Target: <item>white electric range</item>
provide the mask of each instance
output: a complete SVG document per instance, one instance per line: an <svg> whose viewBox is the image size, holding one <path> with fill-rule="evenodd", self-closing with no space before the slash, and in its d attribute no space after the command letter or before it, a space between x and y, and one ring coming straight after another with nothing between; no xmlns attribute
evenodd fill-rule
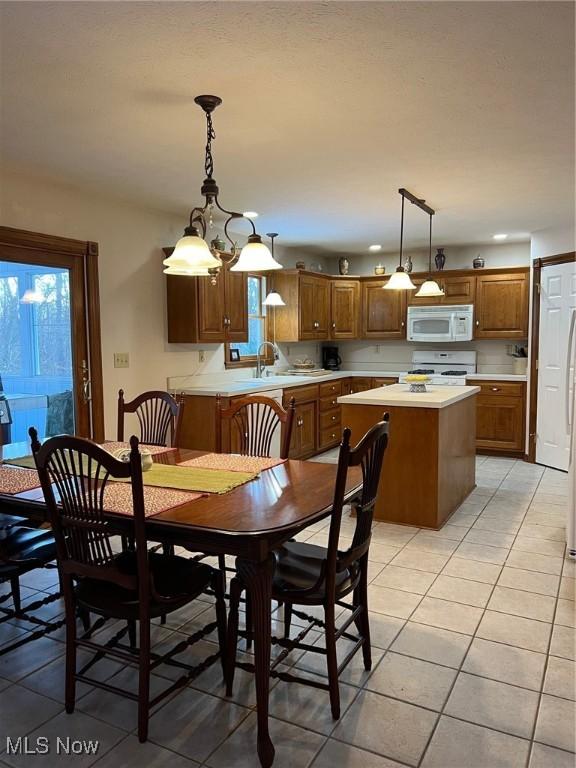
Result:
<svg viewBox="0 0 576 768"><path fill-rule="evenodd" d="M422 350L412 353L412 369L399 377L400 383L405 383L405 376L409 374L428 374L430 378L430 383L434 385L451 386L465 386L467 375L476 373L476 351L442 351Z"/></svg>

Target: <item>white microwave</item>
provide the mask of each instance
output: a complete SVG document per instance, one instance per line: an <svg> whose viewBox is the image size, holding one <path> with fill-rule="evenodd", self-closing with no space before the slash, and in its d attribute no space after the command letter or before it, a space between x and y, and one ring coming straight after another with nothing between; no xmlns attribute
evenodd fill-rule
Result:
<svg viewBox="0 0 576 768"><path fill-rule="evenodd" d="M448 306L443 305L439 306L414 306L408 307L407 320L407 340L418 342L459 342L471 340L473 336L473 315L474 309L473 305L464 305Z"/></svg>

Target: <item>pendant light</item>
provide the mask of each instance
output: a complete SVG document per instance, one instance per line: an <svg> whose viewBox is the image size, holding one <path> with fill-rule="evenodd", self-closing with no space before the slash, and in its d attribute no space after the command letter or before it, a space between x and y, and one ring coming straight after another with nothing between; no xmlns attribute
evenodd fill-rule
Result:
<svg viewBox="0 0 576 768"><path fill-rule="evenodd" d="M400 246L399 265L388 281L383 287L384 289L393 290L415 290L416 288L409 275L405 270L402 264L403 250L404 207L405 195L403 194L403 190L398 190L402 196L401 217Z"/></svg>
<svg viewBox="0 0 576 768"><path fill-rule="evenodd" d="M429 298L436 297L440 297L444 295L444 291L435 280L432 279L432 229L432 212L429 215L429 254L428 279L424 281L415 295L415 296Z"/></svg>
<svg viewBox="0 0 576 768"><path fill-rule="evenodd" d="M279 306L285 306L285 303L279 293L273 290L271 290L267 295L263 303L266 306L270 306L274 307ZM269 237L271 241L271 255L274 260L274 241L278 234L279 233L267 233L267 237ZM272 289L274 287L271 285Z"/></svg>
<svg viewBox="0 0 576 768"><path fill-rule="evenodd" d="M225 209L219 202L219 189L213 176L214 164L212 153L212 140L216 137L212 122L212 112L223 102L218 96L202 95L193 99L206 114L207 138L205 150L205 178L200 192L205 198L204 206L195 206L190 212L189 223L171 255L163 261L166 274L197 276L214 276L222 266L222 260L216 251L210 248L205 240L207 227L213 226L213 213L215 208L228 216L224 224L224 234L232 246L232 259L237 258L234 243L228 233L228 226L232 220L243 219L249 222L252 230L247 243L242 249L238 259L230 269L236 271L266 271L283 267L273 259L272 255L257 233L252 220L243 214Z"/></svg>

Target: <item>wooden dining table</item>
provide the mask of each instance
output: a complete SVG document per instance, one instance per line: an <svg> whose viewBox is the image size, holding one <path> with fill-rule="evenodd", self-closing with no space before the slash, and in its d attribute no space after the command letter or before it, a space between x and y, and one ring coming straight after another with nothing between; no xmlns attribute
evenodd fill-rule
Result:
<svg viewBox="0 0 576 768"><path fill-rule="evenodd" d="M203 496L145 519L150 538L214 555L236 556L236 568L245 585L251 601L253 622L255 679L257 707L257 750L261 765L267 768L273 764L275 750L269 734L268 719L271 646L271 599L274 550L305 528L330 515L338 465L318 462L289 460L262 472L254 479L225 494ZM0 495L0 511L45 520L47 512L41 488L14 495ZM178 449L155 455L153 461L167 464L176 464L201 456L204 452ZM362 480L360 467L349 469L346 487L346 500L351 499L359 492ZM123 521L129 527L131 519L125 515L109 513L116 523Z"/></svg>

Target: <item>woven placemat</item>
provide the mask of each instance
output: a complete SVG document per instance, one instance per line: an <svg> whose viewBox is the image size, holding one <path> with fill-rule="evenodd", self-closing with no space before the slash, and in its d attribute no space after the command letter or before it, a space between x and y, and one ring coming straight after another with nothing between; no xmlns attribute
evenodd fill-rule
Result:
<svg viewBox="0 0 576 768"><path fill-rule="evenodd" d="M193 467L216 470L223 470L237 472L259 473L285 462L285 459L260 457L245 456L237 454L220 454L210 453L205 455L179 463L178 466L185 467Z"/></svg>
<svg viewBox="0 0 576 768"><path fill-rule="evenodd" d="M11 467L6 465L0 465L0 492L8 495L12 495L20 493L36 488L40 487L40 482L38 474L36 470Z"/></svg>
<svg viewBox="0 0 576 768"><path fill-rule="evenodd" d="M150 517L170 509L189 503L202 496L202 494L185 491L154 487L144 487L144 496L145 516ZM114 483L108 483L104 492L103 508L107 511L128 515L133 515L132 490L130 484Z"/></svg>

